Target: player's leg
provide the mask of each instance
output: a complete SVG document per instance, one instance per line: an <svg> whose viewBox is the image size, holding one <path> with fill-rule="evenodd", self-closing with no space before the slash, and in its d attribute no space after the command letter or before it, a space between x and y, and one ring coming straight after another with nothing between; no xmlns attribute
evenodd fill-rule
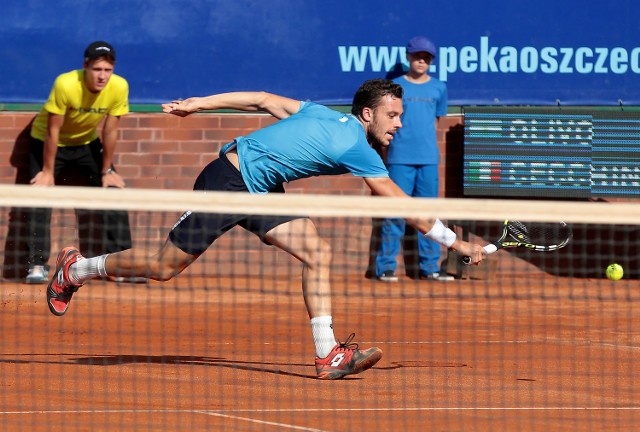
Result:
<svg viewBox="0 0 640 432"><path fill-rule="evenodd" d="M400 218L390 218L383 221L381 227L381 240L379 249L376 258L376 274L379 280L387 282L396 282L398 279L396 274L397 258L400 252L402 240L405 232L406 224L405 220ZM411 195L413 191L415 183L415 167L409 165L395 164L389 164L388 169L390 178L407 194Z"/></svg>
<svg viewBox="0 0 640 432"><path fill-rule="evenodd" d="M187 211L176 223L169 234L169 238L157 252L134 249L87 259L81 256L78 250L72 247L63 248L58 257L55 273L50 282L47 292L47 300L51 312L59 316L65 314L72 296L86 281L99 277L145 277L156 280L165 281L180 273L201 254L220 236L237 224L243 218L236 215L217 215ZM194 188L201 190L233 190L239 174L230 169L229 163L221 157L206 166L196 180ZM240 188L245 185L240 181Z"/></svg>
<svg viewBox="0 0 640 432"><path fill-rule="evenodd" d="M184 251L177 247L171 240L167 239L159 250L152 252L136 248L130 249L115 253L104 255L105 259L105 276L130 278L137 277L144 277L158 281L167 281L179 274L198 258L199 254L192 254Z"/></svg>
<svg viewBox="0 0 640 432"><path fill-rule="evenodd" d="M331 299L330 268L332 255L330 245L320 237L311 219L293 219L268 231L264 237L265 242L274 245L296 257L303 263L302 289L307 310L311 321L312 333L316 350L316 371L319 379L339 379L351 374L357 374L371 367L381 359L382 351L376 347L365 350L359 350L356 344L352 344L353 334L343 343L337 343L333 332Z"/></svg>
<svg viewBox="0 0 640 432"><path fill-rule="evenodd" d="M121 276L130 278L137 277L143 277L165 282L181 272L199 256L182 251L168 239L159 250L152 252L135 248L111 254L107 254L87 259L74 247L66 247L58 255L55 272L49 284L47 291L47 301L51 312L56 315L61 316L65 314L73 295L80 287L91 279Z"/></svg>
<svg viewBox="0 0 640 432"><path fill-rule="evenodd" d="M267 232L264 238L265 242L273 245L291 254L303 263L302 286L305 303L310 318L327 315L331 315L330 267L332 255L330 245L320 237L315 226L309 218L299 218L279 225Z"/></svg>
<svg viewBox="0 0 640 432"><path fill-rule="evenodd" d="M135 248L111 254L107 254L87 259L81 256L78 250L72 247L68 247L62 250L58 257L55 273L50 282L47 292L47 300L51 312L60 316L64 314L74 293L86 282L95 278L146 278L161 281L167 281L181 272L196 259L220 236L236 225L243 217L236 215L223 215L200 213L187 211L178 221L169 233L168 239L158 251L151 251Z"/></svg>

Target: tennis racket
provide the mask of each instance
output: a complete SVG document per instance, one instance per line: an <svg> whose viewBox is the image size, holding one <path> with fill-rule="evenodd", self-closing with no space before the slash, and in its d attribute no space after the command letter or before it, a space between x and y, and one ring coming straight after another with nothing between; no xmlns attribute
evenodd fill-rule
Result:
<svg viewBox="0 0 640 432"><path fill-rule="evenodd" d="M503 248L509 248L520 247L538 251L551 251L559 249L567 245L572 238L572 230L565 222L551 223L525 223L517 221L505 220L503 226L503 231L500 238L492 243L484 246L485 254L491 254ZM465 256L462 261L467 265L471 263L471 257Z"/></svg>

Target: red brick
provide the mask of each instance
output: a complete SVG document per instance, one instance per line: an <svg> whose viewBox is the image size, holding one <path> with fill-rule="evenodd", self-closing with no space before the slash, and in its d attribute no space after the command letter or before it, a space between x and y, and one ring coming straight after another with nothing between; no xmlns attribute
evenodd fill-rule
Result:
<svg viewBox="0 0 640 432"><path fill-rule="evenodd" d="M265 116L260 118L260 128L263 128L273 124L279 120L274 117L270 116Z"/></svg>
<svg viewBox="0 0 640 432"><path fill-rule="evenodd" d="M127 184L129 188L155 189L161 189L161 188L156 179L150 179L136 178L134 179L127 179Z"/></svg>
<svg viewBox="0 0 640 432"><path fill-rule="evenodd" d="M239 129L214 129L210 130L204 130L204 140L213 140L220 141L229 142L239 136L247 135L250 131Z"/></svg>
<svg viewBox="0 0 640 432"><path fill-rule="evenodd" d="M162 129L162 139L166 140L183 141L193 140L194 141L202 140L204 135L203 130L201 129Z"/></svg>
<svg viewBox="0 0 640 432"><path fill-rule="evenodd" d="M206 165L214 159L213 157L205 162L197 166L182 166L180 176L184 178L191 179L195 180L195 179Z"/></svg>
<svg viewBox="0 0 640 432"><path fill-rule="evenodd" d="M16 173L16 172L15 168L9 165L0 165L0 177L5 178L10 178L15 177Z"/></svg>
<svg viewBox="0 0 640 432"><path fill-rule="evenodd" d="M140 168L139 176L143 178L154 178L160 180L164 179L168 177L179 177L181 174L181 168L176 166L166 165L149 165Z"/></svg>
<svg viewBox="0 0 640 432"><path fill-rule="evenodd" d="M0 128L0 142L8 142L15 141L19 133L19 130L17 134L15 128Z"/></svg>
<svg viewBox="0 0 640 432"><path fill-rule="evenodd" d="M0 129L15 129L16 127L15 122L16 116L11 113L0 113Z"/></svg>
<svg viewBox="0 0 640 432"><path fill-rule="evenodd" d="M156 154L119 154L119 163L123 165L136 165L140 166L157 165L160 163L160 156Z"/></svg>
<svg viewBox="0 0 640 432"><path fill-rule="evenodd" d="M127 183L131 179L133 179L141 177L140 173L141 169L139 165L130 165L115 163L117 171L123 178Z"/></svg>
<svg viewBox="0 0 640 432"><path fill-rule="evenodd" d="M138 140L124 140L120 139L117 143L116 150L116 154L132 153L136 153L140 151L140 146Z"/></svg>
<svg viewBox="0 0 640 432"><path fill-rule="evenodd" d="M216 129L220 128L221 120L219 115L201 114L196 115L192 115L181 119L179 127L183 128L200 129Z"/></svg>
<svg viewBox="0 0 640 432"><path fill-rule="evenodd" d="M225 116L221 118L221 122L220 129L235 129L256 130L260 128L260 117L254 116Z"/></svg>
<svg viewBox="0 0 640 432"><path fill-rule="evenodd" d="M178 150L178 146L175 141L153 140L155 141L139 141L139 151L142 153L156 153L175 152Z"/></svg>
<svg viewBox="0 0 640 432"><path fill-rule="evenodd" d="M139 127L139 124L140 116L136 116L135 114L128 114L128 115L121 117L121 119L119 123L119 128L135 128Z"/></svg>
<svg viewBox="0 0 640 432"><path fill-rule="evenodd" d="M163 165L193 166L200 166L200 156L196 154L190 154L174 153L172 154L164 154L160 155L160 163Z"/></svg>
<svg viewBox="0 0 640 432"><path fill-rule="evenodd" d="M139 117L137 127L142 128L158 129L161 128L172 128L179 124L179 119L174 116L165 114L163 115L157 114L159 115L147 115Z"/></svg>
<svg viewBox="0 0 640 432"><path fill-rule="evenodd" d="M220 146L214 143L206 141L190 141L188 142L182 142L178 144L178 150L183 153L195 153L199 154L204 153L215 153L219 152Z"/></svg>
<svg viewBox="0 0 640 432"><path fill-rule="evenodd" d="M30 113L23 116L21 115L16 115L15 120L15 127L20 130L24 130L29 129L32 122L35 117L36 113Z"/></svg>
<svg viewBox="0 0 640 432"><path fill-rule="evenodd" d="M137 129L120 129L120 139L125 140L149 140L153 138L154 134L154 129L143 129L139 128Z"/></svg>

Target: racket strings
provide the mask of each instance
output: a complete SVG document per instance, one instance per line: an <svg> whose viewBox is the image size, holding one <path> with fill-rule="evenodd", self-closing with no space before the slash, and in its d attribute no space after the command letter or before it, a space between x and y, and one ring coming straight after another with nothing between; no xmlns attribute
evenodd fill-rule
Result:
<svg viewBox="0 0 640 432"><path fill-rule="evenodd" d="M510 236L520 242L544 246L558 245L567 241L571 236L569 227L563 223L559 224L539 223L524 223L517 221L510 221L508 228Z"/></svg>

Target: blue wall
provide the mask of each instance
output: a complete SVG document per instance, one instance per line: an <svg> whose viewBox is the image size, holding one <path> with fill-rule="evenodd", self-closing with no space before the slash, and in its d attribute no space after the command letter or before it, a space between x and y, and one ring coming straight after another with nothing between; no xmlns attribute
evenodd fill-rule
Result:
<svg viewBox="0 0 640 432"><path fill-rule="evenodd" d="M439 55L432 68L432 75L447 82L451 105L485 104L584 105L640 105L640 3L636 0L601 1L541 0L535 2L459 0L452 2L370 0L366 1L226 0L56 0L3 0L0 11L0 102L43 103L57 74L82 66L82 51L92 40L103 39L113 43L119 56L116 72L129 79L132 103L158 103L175 98L239 90L265 90L297 98L329 103L348 104L355 89L365 79L392 74L402 68L405 41L417 34L427 35L439 46Z"/></svg>

